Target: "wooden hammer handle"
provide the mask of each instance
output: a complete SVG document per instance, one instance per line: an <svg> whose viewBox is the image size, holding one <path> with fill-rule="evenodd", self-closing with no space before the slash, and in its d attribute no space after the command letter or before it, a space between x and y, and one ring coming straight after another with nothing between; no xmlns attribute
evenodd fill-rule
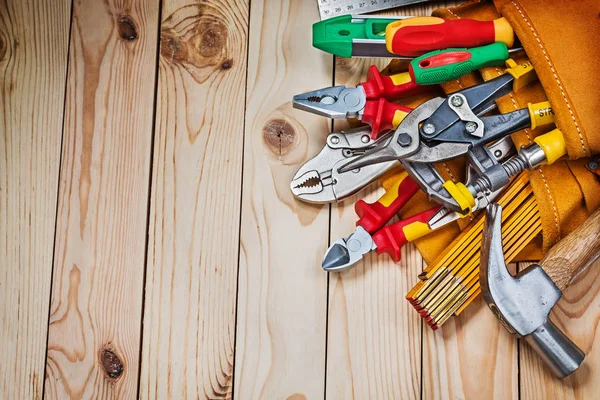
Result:
<svg viewBox="0 0 600 400"><path fill-rule="evenodd" d="M600 254L600 209L593 214L580 226L554 246L540 263L542 267L559 289L562 291L569 285L572 279Z"/></svg>

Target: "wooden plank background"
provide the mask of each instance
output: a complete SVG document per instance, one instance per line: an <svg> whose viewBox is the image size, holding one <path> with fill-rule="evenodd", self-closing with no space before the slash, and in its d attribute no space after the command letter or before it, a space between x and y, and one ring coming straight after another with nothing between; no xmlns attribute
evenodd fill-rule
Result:
<svg viewBox="0 0 600 400"><path fill-rule="evenodd" d="M382 192L376 185L359 195L333 206L313 206L294 200L288 183L299 166L321 149L332 126L329 120L291 108L292 95L334 84L353 86L365 79L367 68L373 63L382 69L389 60L340 59L311 48L311 24L318 20L316 1L292 0L78 0L8 0L0 4L0 332L0 399L128 398L287 399L479 399L580 399L597 397L600 350L595 346L600 298L600 262L592 266L565 294L552 316L587 353L586 365L565 381L554 380L527 347L507 334L480 299L436 333L425 327L404 298L424 264L414 246L405 247L401 264L372 255L353 270L326 275L319 266L329 242L354 230L353 204L360 196L373 200ZM434 6L416 5L394 12L428 16ZM345 129L347 123L335 122L333 130Z"/></svg>

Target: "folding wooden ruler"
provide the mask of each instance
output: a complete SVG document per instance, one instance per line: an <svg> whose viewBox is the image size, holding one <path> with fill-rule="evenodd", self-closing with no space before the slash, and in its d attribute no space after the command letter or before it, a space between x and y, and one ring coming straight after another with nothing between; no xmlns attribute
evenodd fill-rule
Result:
<svg viewBox="0 0 600 400"><path fill-rule="evenodd" d="M353 14L351 15L362 14L387 9L406 5L424 2L429 0L317 0L321 19L322 20L345 14Z"/></svg>

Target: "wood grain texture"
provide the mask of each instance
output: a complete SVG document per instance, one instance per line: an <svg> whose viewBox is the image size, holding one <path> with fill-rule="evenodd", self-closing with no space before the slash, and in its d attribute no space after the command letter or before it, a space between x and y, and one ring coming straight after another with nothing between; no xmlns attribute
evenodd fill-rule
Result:
<svg viewBox="0 0 600 400"><path fill-rule="evenodd" d="M207 2L163 0L156 125L151 202L140 394L140 398L209 398L214 399L231 398L233 369L236 285L238 262L242 155L243 147L243 114L245 102L248 20L248 0Z"/></svg>
<svg viewBox="0 0 600 400"><path fill-rule="evenodd" d="M141 330L142 301L153 112L158 16L158 1L106 1L82 0L74 3L59 198L47 360L46 391L47 398L134 398L137 392Z"/></svg>
<svg viewBox="0 0 600 400"><path fill-rule="evenodd" d="M460 315L449 320L437 331L432 331L429 327L425 327L423 338L423 399L481 399L483 394L486 399L518 399L518 389L517 340L509 334L496 319L480 296Z"/></svg>
<svg viewBox="0 0 600 400"><path fill-rule="evenodd" d="M600 255L600 209L589 217L585 222L555 245L550 249L545 257L540 263L545 271L560 290L564 290L578 273L587 266Z"/></svg>
<svg viewBox="0 0 600 400"><path fill-rule="evenodd" d="M3 1L0 7L0 351L2 358L0 365L0 399L40 399L42 394L46 347L47 323L51 282L52 260L66 75L70 8L70 1L41 2L27 0Z"/></svg>
<svg viewBox="0 0 600 400"><path fill-rule="evenodd" d="M351 270L341 273L330 273L329 292L327 379L326 398L333 399L401 398L406 399L420 398L420 363L421 321L412 314L410 305L403 297L410 288L410 283L415 282L422 269L422 260L413 244L403 249L401 262L397 265L386 255L378 256L373 252ZM357 217L354 211L355 202L362 198L369 202L375 201L384 192L377 182L360 193L332 206L331 229L331 243L339 237L345 237L354 231ZM376 65L381 71L388 63L389 59L345 59L336 57L335 85L355 86L366 79L366 72L370 65ZM347 128L345 121L335 121L334 130L338 131Z"/></svg>
<svg viewBox="0 0 600 400"><path fill-rule="evenodd" d="M520 353L520 385L521 399L554 399L558 400L587 399L597 398L600 390L600 383L597 378L600 367L600 332L599 328L600 314L600 261L596 261L572 283L563 292L563 297L554 307L549 318L576 344L581 348L586 355L585 360L578 370L568 377L561 380L556 379L547 369L538 357L527 344L522 341ZM520 268L526 268L529 264L521 263Z"/></svg>
<svg viewBox="0 0 600 400"><path fill-rule="evenodd" d="M330 273L329 296L327 379L326 398L331 399L399 398L406 399L421 398L421 321L404 297L418 277L423 268L423 261L414 245L410 244L403 249L401 262L397 265L386 255L371 254L351 270L343 273ZM331 229L331 241L347 236L354 230L357 217L354 211L355 202L362 198L369 202L375 201L384 191L376 183L360 193L332 206ZM355 86L366 79L367 68L374 64L381 70L389 64L389 59L352 59L336 58L335 85ZM379 13L383 15L430 15L434 6L416 5ZM338 131L347 127L346 123L336 121L334 128Z"/></svg>
<svg viewBox="0 0 600 400"><path fill-rule="evenodd" d="M295 200L289 188L291 179L301 164L316 153L324 145L328 119L293 109L291 100L294 94L332 85L332 57L311 47L311 24L318 20L317 6L313 1L279 0L257 0L251 2L251 9L247 107L245 137L241 239L235 372L235 397L241 399L320 399L324 394L326 310L326 275L319 266L327 244L328 224L328 207L312 206Z"/></svg>

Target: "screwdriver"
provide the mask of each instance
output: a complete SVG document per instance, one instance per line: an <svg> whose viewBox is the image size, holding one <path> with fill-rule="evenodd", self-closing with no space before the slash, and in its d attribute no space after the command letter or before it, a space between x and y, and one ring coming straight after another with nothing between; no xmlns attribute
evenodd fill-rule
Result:
<svg viewBox="0 0 600 400"><path fill-rule="evenodd" d="M415 57L431 51L452 48L472 48L500 41L510 47L514 44L514 32L508 21L504 18L500 18L493 21L478 21L466 19L456 20L448 20L436 17L415 17L392 22L386 26L386 47L389 52L397 55Z"/></svg>
<svg viewBox="0 0 600 400"><path fill-rule="evenodd" d="M504 65L511 52L523 50L522 48L512 49L509 51L505 43L499 42L475 48L456 48L434 51L413 59L409 65L409 72L412 81L420 85L427 85L440 84L460 77L481 68L493 66L499 66Z"/></svg>

